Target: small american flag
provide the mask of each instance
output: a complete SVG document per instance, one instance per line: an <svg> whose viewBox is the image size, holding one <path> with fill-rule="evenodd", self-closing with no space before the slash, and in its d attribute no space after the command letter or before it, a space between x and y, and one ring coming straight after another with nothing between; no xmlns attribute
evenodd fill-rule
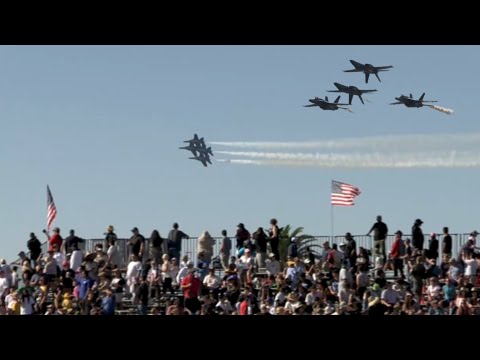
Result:
<svg viewBox="0 0 480 360"><path fill-rule="evenodd" d="M355 197L361 194L360 189L352 185L332 180L332 184L331 203L333 207L333 205L346 206L353 206Z"/></svg>
<svg viewBox="0 0 480 360"><path fill-rule="evenodd" d="M56 216L57 212L55 204L50 190L48 184L47 186L47 231L49 231L52 223L54 220Z"/></svg>

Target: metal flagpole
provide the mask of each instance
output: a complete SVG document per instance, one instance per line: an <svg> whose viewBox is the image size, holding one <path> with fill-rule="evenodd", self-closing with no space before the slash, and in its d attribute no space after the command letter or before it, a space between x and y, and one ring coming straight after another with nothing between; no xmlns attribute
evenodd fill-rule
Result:
<svg viewBox="0 0 480 360"><path fill-rule="evenodd" d="M334 232L334 226L333 209L334 207L332 203L331 208L331 241L330 241L333 246Z"/></svg>

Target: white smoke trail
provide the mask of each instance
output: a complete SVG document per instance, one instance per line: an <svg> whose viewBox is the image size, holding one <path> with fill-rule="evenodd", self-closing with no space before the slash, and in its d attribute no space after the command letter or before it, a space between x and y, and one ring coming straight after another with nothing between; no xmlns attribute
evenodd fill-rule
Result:
<svg viewBox="0 0 480 360"><path fill-rule="evenodd" d="M250 164L258 165L279 166L310 167L335 168L457 168L480 167L480 152L465 152L459 153L455 152L431 153L393 153L389 154L381 153L366 153L340 154L334 153L328 154L310 153L271 153L249 152L221 152L231 155L249 157L264 160L256 160ZM231 160L232 163L243 164L248 164L246 160Z"/></svg>
<svg viewBox="0 0 480 360"><path fill-rule="evenodd" d="M429 107L433 109L447 114L450 115L454 113L454 110L452 109L442 107L434 105L429 105Z"/></svg>
<svg viewBox="0 0 480 360"><path fill-rule="evenodd" d="M437 151L441 151L447 149L453 145L457 148L465 147L465 149L478 149L480 144L480 133L467 133L465 134L445 134L423 135L406 135L380 136L357 138L349 138L317 141L295 142L210 142L210 144L221 146L242 148L261 149L317 149L328 150L363 149L372 151L389 150L397 150L406 149L413 152L426 150Z"/></svg>

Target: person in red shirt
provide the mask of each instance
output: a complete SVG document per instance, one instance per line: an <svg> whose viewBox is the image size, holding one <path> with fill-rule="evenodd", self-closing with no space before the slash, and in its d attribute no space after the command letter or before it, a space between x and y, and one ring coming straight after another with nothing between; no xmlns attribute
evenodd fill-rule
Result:
<svg viewBox="0 0 480 360"><path fill-rule="evenodd" d="M202 285L200 279L195 277L195 273L196 269L189 269L188 274L181 282L181 287L184 293L185 303L185 307L193 314L200 310L201 306L200 302L199 302L198 298L200 294Z"/></svg>
<svg viewBox="0 0 480 360"><path fill-rule="evenodd" d="M60 229L57 227L56 227L51 231L53 231L53 235L51 237L46 230L44 230L42 231L46 234L49 244L49 251L54 251L53 246L56 245L59 250L62 249L62 245L63 241L62 237L60 235Z"/></svg>
<svg viewBox="0 0 480 360"><path fill-rule="evenodd" d="M250 299L249 295L245 294L244 293L241 297L238 312L239 310L239 315L251 315L250 304Z"/></svg>
<svg viewBox="0 0 480 360"><path fill-rule="evenodd" d="M403 259L405 255L406 250L404 242L402 238L403 233L399 230L395 234L396 236L390 251L390 255L393 259L394 265L394 277L397 277L398 270L399 271L403 279L404 277L404 269Z"/></svg>

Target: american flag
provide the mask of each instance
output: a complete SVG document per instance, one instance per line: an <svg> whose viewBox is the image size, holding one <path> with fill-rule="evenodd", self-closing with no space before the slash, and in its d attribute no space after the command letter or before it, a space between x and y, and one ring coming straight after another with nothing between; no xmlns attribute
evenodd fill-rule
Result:
<svg viewBox="0 0 480 360"><path fill-rule="evenodd" d="M332 180L332 184L331 203L333 207L333 205L346 206L353 206L355 197L361 194L360 189L352 185Z"/></svg>
<svg viewBox="0 0 480 360"><path fill-rule="evenodd" d="M55 204L50 190L48 184L47 186L47 231L49 231L52 223L54 220L56 216L57 212Z"/></svg>

